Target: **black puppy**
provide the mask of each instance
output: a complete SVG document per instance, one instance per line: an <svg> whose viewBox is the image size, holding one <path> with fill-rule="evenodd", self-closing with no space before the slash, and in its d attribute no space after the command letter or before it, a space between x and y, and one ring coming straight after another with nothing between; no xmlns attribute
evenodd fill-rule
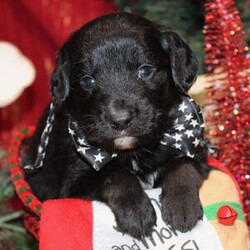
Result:
<svg viewBox="0 0 250 250"><path fill-rule="evenodd" d="M188 110L188 102L192 102L185 94L195 80L197 71L197 62L190 48L173 30L159 26L139 16L126 13L117 13L101 17L87 24L74 33L58 52L57 66L53 73L51 80L52 104L39 123L23 162L27 179L35 193L42 201L60 197L79 197L86 199L102 201L110 207L115 216L118 230L138 238L150 235L156 222L155 212L143 188L162 187L161 202L163 220L174 228L183 232L192 229L203 214L198 193L203 180L206 176L206 165L202 163L198 140L180 121L184 121L195 128L200 128L195 119L191 120L192 114L185 114L190 118L181 119L178 112ZM194 139L189 143L195 146L195 156L181 148L191 146L183 139L186 132L186 139ZM165 140L172 132L175 141L168 144ZM183 132L183 137L176 132Z"/></svg>

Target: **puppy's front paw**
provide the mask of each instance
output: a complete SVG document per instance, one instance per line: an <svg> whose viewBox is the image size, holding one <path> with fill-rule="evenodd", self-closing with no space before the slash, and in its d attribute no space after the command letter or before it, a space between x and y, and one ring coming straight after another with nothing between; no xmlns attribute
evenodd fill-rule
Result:
<svg viewBox="0 0 250 250"><path fill-rule="evenodd" d="M142 199L141 196L138 200L130 201L126 202L125 207L124 205L118 208L113 211L115 215L117 225L116 229L122 233L126 233L130 235L135 238L140 239L144 237L148 236L152 233L152 229L156 224L156 215L153 207L148 197L144 196Z"/></svg>
<svg viewBox="0 0 250 250"><path fill-rule="evenodd" d="M182 232L186 232L194 228L198 220L202 219L203 215L202 205L201 205L198 193L192 190L188 187L182 187L175 192L167 193L163 192L161 196L162 210L162 217L165 222L173 227L173 228Z"/></svg>

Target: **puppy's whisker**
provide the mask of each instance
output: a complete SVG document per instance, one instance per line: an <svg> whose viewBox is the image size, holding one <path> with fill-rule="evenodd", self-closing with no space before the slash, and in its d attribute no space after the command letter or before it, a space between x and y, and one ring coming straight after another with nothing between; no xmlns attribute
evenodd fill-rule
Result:
<svg viewBox="0 0 250 250"><path fill-rule="evenodd" d="M139 159L137 153L135 151L133 152L135 157L138 162Z"/></svg>
<svg viewBox="0 0 250 250"><path fill-rule="evenodd" d="M143 151L153 154L155 154L155 153L145 148L142 148Z"/></svg>
<svg viewBox="0 0 250 250"><path fill-rule="evenodd" d="M98 122L100 123L91 123L87 125L83 126L79 126L82 131L86 131L91 132L94 130L96 130L97 127L103 124L101 123L103 122Z"/></svg>
<svg viewBox="0 0 250 250"><path fill-rule="evenodd" d="M95 129L93 124L90 124L90 125L82 127L79 128L83 131L86 131L91 132Z"/></svg>

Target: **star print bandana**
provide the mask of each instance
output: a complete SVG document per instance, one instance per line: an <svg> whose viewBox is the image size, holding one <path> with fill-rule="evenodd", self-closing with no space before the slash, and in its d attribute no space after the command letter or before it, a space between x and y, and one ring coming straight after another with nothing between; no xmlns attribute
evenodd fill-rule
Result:
<svg viewBox="0 0 250 250"><path fill-rule="evenodd" d="M198 146L204 142L203 134L204 130L204 124L202 114L200 108L193 99L188 96L182 95L180 103L175 113L175 118L174 127L165 132L163 138L160 143L165 146L171 147L181 151L187 156L194 157ZM75 120L71 117L69 117L68 126L68 132L72 142L73 146L80 157L93 167L97 171L99 170L114 158L117 157L117 154L110 154L102 149L95 147L87 142L84 134ZM42 134L40 144L38 148L36 163L24 166L24 170L33 170L35 169L42 168L46 153L46 149L49 141L49 135L53 127L54 115L54 108L52 103L50 109L45 128Z"/></svg>
<svg viewBox="0 0 250 250"><path fill-rule="evenodd" d="M193 158L195 156L196 150L198 146L203 139L203 134L205 126L200 108L194 100L188 96L182 96L182 101L175 113L176 120L175 120L173 128L169 129L165 134L164 132L164 137L161 142L161 144L167 146L172 147L181 151L186 155Z"/></svg>
<svg viewBox="0 0 250 250"><path fill-rule="evenodd" d="M24 165L26 166L22 167L26 170L32 170L40 168L43 166L44 158L45 160L46 150L49 140L49 136L51 131L53 127L53 123L55 116L54 112L54 108L53 103L51 103L49 113L46 121L46 125L41 136L40 143L39 147L38 148L37 157L35 163L35 164Z"/></svg>
<svg viewBox="0 0 250 250"><path fill-rule="evenodd" d="M81 157L85 160L97 171L99 170L109 162L115 157L118 155L116 154L110 154L100 148L99 148L89 145L82 131L75 120L74 122L72 117L70 117L69 120L68 127L68 131L71 138L71 140L75 149Z"/></svg>

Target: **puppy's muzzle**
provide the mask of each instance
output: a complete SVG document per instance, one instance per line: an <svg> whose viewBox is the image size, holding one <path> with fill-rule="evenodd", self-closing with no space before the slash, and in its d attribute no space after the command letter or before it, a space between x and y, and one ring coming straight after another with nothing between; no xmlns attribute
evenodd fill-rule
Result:
<svg viewBox="0 0 250 250"><path fill-rule="evenodd" d="M115 100L110 102L110 103L106 108L104 113L104 117L106 121L110 124L110 126L113 130L113 141L115 148L119 149L120 150L126 150L133 149L135 146L137 142L137 138L132 135L131 136L131 131L130 131L133 126L133 124L136 124L136 120L138 117L138 110L136 106L133 102L129 102L129 100L125 101L126 100L118 99L120 100Z"/></svg>
<svg viewBox="0 0 250 250"><path fill-rule="evenodd" d="M125 101L123 100L118 100L111 102L106 111L106 120L109 122L113 129L120 131L124 130L131 126L131 125L133 122L133 121L137 116L137 109L131 105L126 105Z"/></svg>
<svg viewBox="0 0 250 250"><path fill-rule="evenodd" d="M125 110L119 110L121 111L117 111L113 112L111 116L109 121L112 127L117 130L123 130L130 126L132 122L133 119L131 113L129 111Z"/></svg>

